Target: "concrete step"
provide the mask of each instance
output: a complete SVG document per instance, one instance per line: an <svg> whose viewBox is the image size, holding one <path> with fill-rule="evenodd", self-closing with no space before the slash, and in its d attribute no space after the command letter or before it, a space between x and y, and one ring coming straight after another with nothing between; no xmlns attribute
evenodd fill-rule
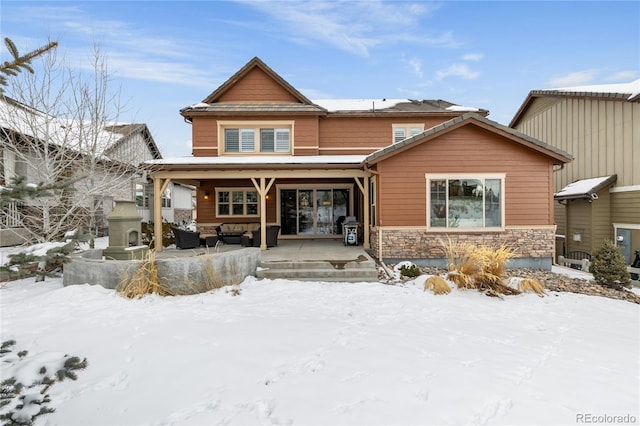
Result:
<svg viewBox="0 0 640 426"><path fill-rule="evenodd" d="M268 269L259 268L256 272L257 278L280 279L289 279L307 281L353 282L374 282L379 280L376 268L353 268L345 269L311 268L304 268L297 264L298 267L289 269L282 268Z"/></svg>
<svg viewBox="0 0 640 426"><path fill-rule="evenodd" d="M286 261L261 261L255 275L259 278L307 280L307 281L360 282L364 281L373 282L378 280L377 268L375 262L370 257L362 255L355 259L335 260L308 260Z"/></svg>
<svg viewBox="0 0 640 426"><path fill-rule="evenodd" d="M316 260L294 261L262 261L260 264L261 267L271 269L306 269L329 270L358 269L376 269L376 265L374 261L363 256L362 259L352 260Z"/></svg>

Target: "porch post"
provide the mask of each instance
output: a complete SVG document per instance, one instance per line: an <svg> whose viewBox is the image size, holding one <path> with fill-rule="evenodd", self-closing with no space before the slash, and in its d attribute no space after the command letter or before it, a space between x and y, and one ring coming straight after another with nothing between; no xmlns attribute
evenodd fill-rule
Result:
<svg viewBox="0 0 640 426"><path fill-rule="evenodd" d="M364 234L363 247L368 250L370 247L369 223L370 219L369 192L369 181L370 177L368 175L363 177L363 181L361 184L359 177L355 176L354 175L354 179L363 195L363 210L364 208L363 217L363 228Z"/></svg>
<svg viewBox="0 0 640 426"><path fill-rule="evenodd" d="M265 177L260 177L260 181L259 185L255 178L251 178L252 182L257 190L260 196L260 213L261 211L260 226L261 241L260 250L267 250L266 231L266 216L267 212L266 207L266 196L273 183L276 179L272 177L267 185Z"/></svg>
<svg viewBox="0 0 640 426"><path fill-rule="evenodd" d="M370 193L369 189L370 185L370 177L365 175L364 180L363 202L364 206L364 223L363 227L364 235L363 247L366 249L370 249Z"/></svg>
<svg viewBox="0 0 640 426"><path fill-rule="evenodd" d="M153 210L154 226L155 251L160 252L164 250L162 235L162 196L167 187L170 182L170 179L157 178L153 177L154 185L154 195L153 200L154 212Z"/></svg>

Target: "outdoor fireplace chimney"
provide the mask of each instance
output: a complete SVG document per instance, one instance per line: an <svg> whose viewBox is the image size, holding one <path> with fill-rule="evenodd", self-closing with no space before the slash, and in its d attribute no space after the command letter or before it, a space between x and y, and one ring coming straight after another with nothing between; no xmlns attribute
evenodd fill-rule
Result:
<svg viewBox="0 0 640 426"><path fill-rule="evenodd" d="M116 201L115 210L107 217L109 224L109 246L103 251L103 255L108 259L125 260L138 259L142 259L148 254L148 247L141 245L141 218L138 214L134 201Z"/></svg>

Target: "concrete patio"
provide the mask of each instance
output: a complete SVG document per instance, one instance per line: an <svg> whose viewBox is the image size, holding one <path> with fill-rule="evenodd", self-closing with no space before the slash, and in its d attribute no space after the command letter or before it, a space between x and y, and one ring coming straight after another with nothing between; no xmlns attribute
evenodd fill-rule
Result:
<svg viewBox="0 0 640 426"><path fill-rule="evenodd" d="M350 281L377 281L376 261L360 246L345 246L342 240L327 239L305 240L294 240L278 239L278 246L260 252L260 265L255 275L261 278L287 278L299 280ZM245 248L238 244L223 244L215 248L178 249L169 248L155 255L157 259L195 256L206 253L222 253L239 250Z"/></svg>

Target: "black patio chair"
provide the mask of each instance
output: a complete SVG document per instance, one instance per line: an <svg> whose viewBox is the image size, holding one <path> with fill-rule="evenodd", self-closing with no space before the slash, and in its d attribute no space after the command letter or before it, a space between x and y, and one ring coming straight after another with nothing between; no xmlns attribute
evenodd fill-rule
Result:
<svg viewBox="0 0 640 426"><path fill-rule="evenodd" d="M267 226L266 233L266 239L267 247L273 247L277 246L278 238L280 227L279 225L271 225ZM261 243L261 229L259 228L252 232L253 238L253 247L260 247Z"/></svg>
<svg viewBox="0 0 640 426"><path fill-rule="evenodd" d="M199 247L200 243L200 232L196 232L188 231L177 228L172 228L175 238L175 243L177 248L184 249L188 249L195 248Z"/></svg>

